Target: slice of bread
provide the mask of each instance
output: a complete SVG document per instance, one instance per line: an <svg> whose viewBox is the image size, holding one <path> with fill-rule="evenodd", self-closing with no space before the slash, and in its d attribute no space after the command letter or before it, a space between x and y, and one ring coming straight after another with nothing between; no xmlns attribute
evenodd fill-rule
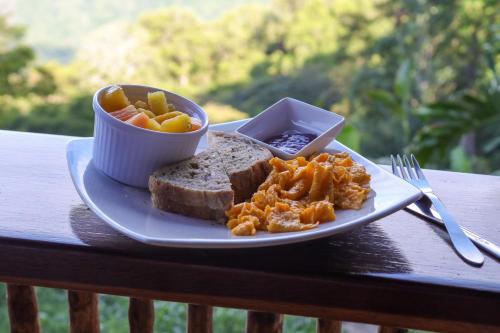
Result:
<svg viewBox="0 0 500 333"><path fill-rule="evenodd" d="M251 197L261 183L265 180L271 169L271 167L268 162L273 156L269 150L237 134L217 131L210 131L208 135L209 146L218 151L222 160L224 167L232 185L235 194L234 202L239 203Z"/></svg>
<svg viewBox="0 0 500 333"><path fill-rule="evenodd" d="M154 206L163 210L190 216L221 221L225 220L225 211L231 207L233 203L238 203L250 197L267 176L270 170L268 160L273 156L268 150L236 134L212 131L208 132L209 148L205 151L188 160L167 166L153 173L150 178L149 187L152 194L152 201Z"/></svg>
<svg viewBox="0 0 500 333"><path fill-rule="evenodd" d="M231 184L221 163L219 155L216 151L209 149L188 160L165 167L153 173L150 177L149 184L149 188L152 194L152 201L154 206L160 209L176 213L208 219L220 220L225 218L224 212L232 206L234 194L231 188Z"/></svg>

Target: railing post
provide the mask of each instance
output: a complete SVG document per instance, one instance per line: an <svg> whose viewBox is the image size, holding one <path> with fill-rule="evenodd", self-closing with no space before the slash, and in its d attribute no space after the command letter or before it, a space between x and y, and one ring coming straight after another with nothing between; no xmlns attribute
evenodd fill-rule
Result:
<svg viewBox="0 0 500 333"><path fill-rule="evenodd" d="M281 333L283 324L283 315L279 314L263 312L253 311L248 311L247 316L247 324L246 333L258 333L262 332L271 333Z"/></svg>
<svg viewBox="0 0 500 333"><path fill-rule="evenodd" d="M154 304L153 300L148 299L136 298L130 298L129 305L129 321L130 333L152 333L154 326Z"/></svg>
<svg viewBox="0 0 500 333"><path fill-rule="evenodd" d="M187 333L213 333L213 320L212 318L213 314L213 310L211 306L188 304L187 329Z"/></svg>
<svg viewBox="0 0 500 333"><path fill-rule="evenodd" d="M87 292L68 290L68 297L70 321L70 333L99 333L100 329L99 324L98 297L98 294Z"/></svg>
<svg viewBox="0 0 500 333"><path fill-rule="evenodd" d="M8 308L11 331L11 333L40 333L41 331L38 319L38 308L35 290L33 286L27 286L11 284L7 284L7 290Z"/></svg>
<svg viewBox="0 0 500 333"><path fill-rule="evenodd" d="M317 321L317 333L341 333L342 329L342 325L341 321L339 321L331 319L327 319L319 318Z"/></svg>

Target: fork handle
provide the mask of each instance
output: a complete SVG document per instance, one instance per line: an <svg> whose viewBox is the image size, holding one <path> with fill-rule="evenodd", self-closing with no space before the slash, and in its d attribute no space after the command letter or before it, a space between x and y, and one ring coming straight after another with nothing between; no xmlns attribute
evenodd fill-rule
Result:
<svg viewBox="0 0 500 333"><path fill-rule="evenodd" d="M431 192L424 193L429 198L442 219L447 230L454 248L461 257L468 262L477 265L482 265L484 261L484 257L478 249L464 233L456 221L436 195Z"/></svg>

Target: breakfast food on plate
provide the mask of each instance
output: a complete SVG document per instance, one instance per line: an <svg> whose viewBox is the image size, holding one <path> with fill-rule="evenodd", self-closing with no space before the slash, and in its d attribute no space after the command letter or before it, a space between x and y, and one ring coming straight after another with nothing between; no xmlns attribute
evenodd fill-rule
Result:
<svg viewBox="0 0 500 333"><path fill-rule="evenodd" d="M175 105L167 102L167 99L163 91L155 91L147 93L147 102L140 100L131 103L129 99L126 95L122 87L115 85L106 90L100 99L100 103L103 109L115 118L135 126L155 131L174 133L179 133L195 131L201 128L202 124L200 120L176 109Z"/></svg>
<svg viewBox="0 0 500 333"><path fill-rule="evenodd" d="M109 112L117 111L122 109L130 105L130 102L125 94L123 89L119 86L111 86L105 93L101 98L100 102L103 109Z"/></svg>
<svg viewBox="0 0 500 333"><path fill-rule="evenodd" d="M239 236L252 236L259 230L274 232L304 231L315 228L321 223L335 220L335 209L360 209L369 194L370 176L363 166L353 161L347 153L328 154L322 153L308 159L301 157L287 161L274 157L268 150L237 134L211 131L208 135L209 148L203 152L190 159L162 168L151 175L149 185L154 206L163 210L190 216L221 221L228 219L227 225L233 234Z"/></svg>
<svg viewBox="0 0 500 333"><path fill-rule="evenodd" d="M224 211L230 208L233 202L234 194L230 183L217 151L209 149L188 160L163 168L157 171L150 177L149 186L152 196L152 201L154 206L163 210L206 219L211 219L220 220L224 218Z"/></svg>
<svg viewBox="0 0 500 333"><path fill-rule="evenodd" d="M268 162L272 155L267 149L256 144L251 141L240 136L232 133L210 131L208 135L209 146L217 150L219 154L236 196L233 202L238 203L250 198L257 188L266 178L271 168Z"/></svg>
<svg viewBox="0 0 500 333"><path fill-rule="evenodd" d="M322 153L308 160L301 156L288 162L275 157L269 161L273 169L267 178L253 195L250 201L235 205L225 213L229 220L227 224L234 235L243 236L255 235L256 230L266 230L272 232L279 232L302 231L314 228L320 223L335 220L334 208L347 209L360 209L370 190L369 185L370 177L363 166L353 161L347 153L340 153L334 154Z"/></svg>
<svg viewBox="0 0 500 333"><path fill-rule="evenodd" d="M221 221L225 220L225 211L230 209L232 205L250 197L261 183L265 180L271 168L268 161L273 156L268 150L236 134L212 131L208 133L210 147L205 151L188 160L167 166L153 173L150 178L149 185L154 206L161 209L190 216Z"/></svg>

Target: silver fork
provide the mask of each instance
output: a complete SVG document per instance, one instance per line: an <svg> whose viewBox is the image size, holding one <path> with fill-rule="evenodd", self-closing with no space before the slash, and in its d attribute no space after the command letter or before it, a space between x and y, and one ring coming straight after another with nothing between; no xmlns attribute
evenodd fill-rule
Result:
<svg viewBox="0 0 500 333"><path fill-rule="evenodd" d="M484 261L484 257L474 244L469 240L455 220L432 190L420 167L418 161L412 153L411 155L411 159L413 163L413 167L406 155L403 154L403 159L398 153L396 160L392 154L391 157L391 161L395 170L397 170L397 164L400 172L399 176L420 189L426 197L430 200L441 217L444 223L454 248L459 255L467 262L477 265L482 265Z"/></svg>

